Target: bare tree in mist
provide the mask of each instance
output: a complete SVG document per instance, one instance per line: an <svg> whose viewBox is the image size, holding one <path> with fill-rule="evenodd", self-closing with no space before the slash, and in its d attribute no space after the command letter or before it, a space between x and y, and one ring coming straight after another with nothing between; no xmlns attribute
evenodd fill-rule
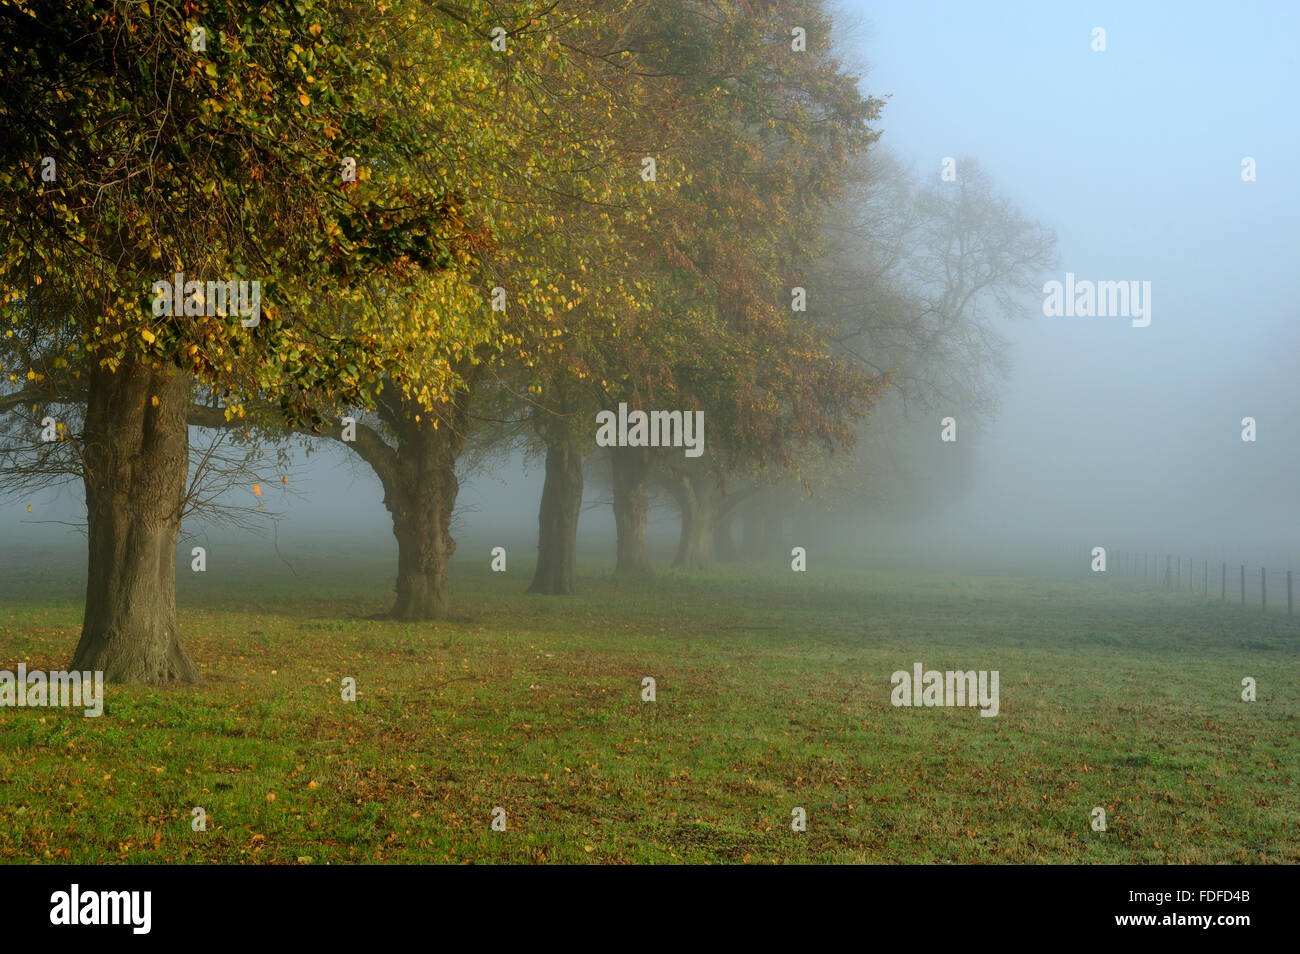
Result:
<svg viewBox="0 0 1300 954"><path fill-rule="evenodd" d="M981 426L996 418L1001 386L1011 368L997 322L1027 315L1043 273L1055 262L1055 233L1023 215L973 159L956 162L956 180L922 184L886 151L874 150L859 159L845 197L827 217L828 249L819 261L809 318L829 330L839 352L875 373L888 376L890 386L875 413L860 424L853 452L803 468L801 489L788 479L776 479L744 507L746 550L769 549L787 514L868 511L913 515L939 498L957 496L966 488ZM957 441L940 443L940 420L951 416Z"/></svg>

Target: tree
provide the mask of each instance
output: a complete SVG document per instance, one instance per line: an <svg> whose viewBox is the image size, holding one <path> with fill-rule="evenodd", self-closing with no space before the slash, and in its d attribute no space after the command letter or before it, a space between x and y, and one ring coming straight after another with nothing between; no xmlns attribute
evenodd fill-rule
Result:
<svg viewBox="0 0 1300 954"><path fill-rule="evenodd" d="M647 527L649 504L649 484L653 463L653 459L648 448L638 447L611 448L610 457L612 474L613 506L616 524L616 573L632 575L646 575L652 571L647 546Z"/></svg>
<svg viewBox="0 0 1300 954"><path fill-rule="evenodd" d="M914 514L962 491L980 425L996 417L999 386L1008 369L1004 341L993 322L1028 314L1043 271L1053 264L1055 237L1050 230L1029 220L1002 195L975 160L959 160L957 181L920 185L890 154L876 150L858 159L843 203L830 210L825 226L829 244L810 281L810 318L829 333L839 353L875 374L887 375L891 385L880 411L859 426L853 454L834 460L808 460L802 496L789 487L765 490L752 509L754 517L780 520L812 491L837 512L888 508L896 514ZM940 443L940 418L953 417L961 438L955 443Z"/></svg>
<svg viewBox="0 0 1300 954"><path fill-rule="evenodd" d="M458 198L405 173L404 160L428 143L400 67L401 26L414 22L419 4L301 3L261 7L219 2L187 5L188 17L168 7L76 0L51 11L16 0L0 8L0 41L9 107L0 113L0 228L6 236L0 279L11 334L0 361L32 360L11 376L60 394L84 394L84 447L89 556L85 617L72 668L102 670L109 681L188 682L200 677L176 630L173 561L186 487L188 412L196 386L224 396L226 417L239 416L242 397L275 393L289 422L318 420L320 405L370 402L376 375L400 360L419 325L388 326L381 335L336 336L312 307L323 297L358 298L378 281L390 294L466 254ZM158 307L158 280L178 272L188 281L260 281L260 310L243 313L212 300L212 286L184 284L182 314ZM390 174L364 182L344 179L345 159L356 154L387 161Z"/></svg>
<svg viewBox="0 0 1300 954"><path fill-rule="evenodd" d="M892 379L901 398L934 407L946 403L986 417L997 411L997 384L1006 375L1005 343L991 321L1025 315L1026 295L1036 289L1038 277L1054 260L1055 236L1049 229L1027 219L1011 202L998 193L989 175L971 158L959 161L957 180L921 186L886 153L863 158L846 201L828 226L836 238L819 281L825 305L815 317L834 330L835 343L847 356L874 370L898 368Z"/></svg>
<svg viewBox="0 0 1300 954"><path fill-rule="evenodd" d="M533 4L436 6L445 29L407 43L402 60L421 84L418 99L437 119L439 133L424 161L410 165L444 192L458 196L471 234L477 237L473 264L444 271L422 298L440 325L451 325L456 335L431 333L400 354L401 367L386 368L375 390L376 414L356 417L354 449L375 471L383 484L398 543L398 594L392 615L408 619L436 618L447 613L446 562L454 548L447 521L457 492L455 465L466 444L476 393L513 394L541 437L557 445L553 461L561 460L568 440L557 422L577 419L567 409L557 415L549 403L553 393L590 399L593 367L577 344L613 334L648 306L634 263L649 205L637 165L646 141L628 139L646 90L619 61L623 38L617 29L634 3L598 2L552 11ZM549 572L546 554L572 554L572 533L559 532L572 521L542 519L540 589L573 579L571 571ZM371 316L331 307L336 335L378 334ZM574 472L555 465L547 508L575 499ZM340 439L344 430L333 422L350 410L342 406L321 414L315 432ZM488 24L506 23L507 55L497 55L489 41ZM374 297L373 316L408 304L384 293ZM582 493L578 481L574 514Z"/></svg>
<svg viewBox="0 0 1300 954"><path fill-rule="evenodd" d="M445 351L427 347L413 374L385 382L386 394L398 385L401 395L378 402L382 427L363 454L381 476L399 544L398 601L393 614L403 618L436 618L447 612L446 561L455 547L446 523L456 494L455 464L466 447L477 394L486 388L499 412L532 416L539 435L555 445L546 507L564 510L574 495L573 473L557 463L571 445L557 424L558 418L541 398L543 385L537 369L545 362L558 369L555 381L570 384L592 374L565 351L575 340L616 327L615 317L637 308L627 246L614 239L614 220L636 219L642 200L628 145L619 135L639 97L617 64L617 25L634 3L598 2L554 10L526 4L436 9L451 21L436 43L407 52L421 75L431 78L427 92L442 120L440 146L428 173L464 199L482 240L474 267L444 278L458 284L438 297L438 312L452 325L493 328L470 346L453 339ZM564 527L576 520L576 501L572 518L542 519L538 589L566 588L572 566L550 570L547 554L566 552ZM409 399L424 376L451 367L457 386L428 412ZM507 22L508 56L494 56L486 39L488 22ZM436 594L433 599L406 597L407 592ZM580 454L576 497L581 499Z"/></svg>
<svg viewBox="0 0 1300 954"><path fill-rule="evenodd" d="M634 20L619 39L632 52L626 69L640 81L653 78L635 129L647 158L656 162L652 207L644 224L627 219L619 240L638 251L628 258L639 301L649 295L653 310L630 309L617 333L599 336L581 329L567 338L563 360L588 387L559 383L553 370L546 379L547 394L561 398L553 411L579 422L593 408L666 406L705 412L710 424L712 469L673 462L666 477L688 511L678 563L707 563L715 518L711 506L720 467L754 464L791 465L796 448L812 440L840 444L852 433L847 422L867 408L877 384L829 351L807 323L791 315L788 296L802 264L815 248L817 215L838 189L848 159L878 137L868 124L879 115L880 101L864 96L824 47L798 52L789 39L792 22L825 41L832 29L821 0L740 6L687 0L659 8L656 18ZM613 452L620 566L639 573L649 566L644 549L647 464L644 454ZM574 391L588 394L588 402L576 402Z"/></svg>

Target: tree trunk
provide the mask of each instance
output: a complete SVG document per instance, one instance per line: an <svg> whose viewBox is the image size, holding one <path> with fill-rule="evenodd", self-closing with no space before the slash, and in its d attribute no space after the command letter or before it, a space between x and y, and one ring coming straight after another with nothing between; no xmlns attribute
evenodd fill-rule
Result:
<svg viewBox="0 0 1300 954"><path fill-rule="evenodd" d="M545 434L547 449L544 484L539 513L539 539L536 571L528 592L551 595L570 595L574 594L577 544L577 530L583 489L582 454L578 444L562 425Z"/></svg>
<svg viewBox="0 0 1300 954"><path fill-rule="evenodd" d="M617 573L643 575L651 573L647 544L647 519L649 496L647 487L651 460L646 448L623 447L611 449L613 475L614 511L617 533Z"/></svg>
<svg viewBox="0 0 1300 954"><path fill-rule="evenodd" d="M202 677L180 641L175 608L175 571L176 545L186 496L189 466L187 417L191 399L190 376L135 366L114 372L97 368L90 373L83 440L88 537L88 572L83 627L70 669L103 671L106 682L159 684L198 682Z"/></svg>
<svg viewBox="0 0 1300 954"><path fill-rule="evenodd" d="M458 393L446 410L437 418L396 396L380 408L399 439L387 473L379 473L385 489L384 502L391 514L394 534L398 543L398 568L395 603L388 616L405 621L445 619L449 611L448 563L457 547L449 528L459 486L454 468L466 442L468 394Z"/></svg>
<svg viewBox="0 0 1300 954"><path fill-rule="evenodd" d="M670 481L670 489L678 503L681 514L681 529L678 549L672 566L690 569L705 569L712 561L713 528L716 516L716 507L709 479L705 476L700 478L678 477Z"/></svg>

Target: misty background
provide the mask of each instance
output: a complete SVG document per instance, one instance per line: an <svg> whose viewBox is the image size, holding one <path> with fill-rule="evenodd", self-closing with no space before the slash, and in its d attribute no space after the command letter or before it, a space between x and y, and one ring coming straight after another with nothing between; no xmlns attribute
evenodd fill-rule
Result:
<svg viewBox="0 0 1300 954"><path fill-rule="evenodd" d="M1054 547L1089 545L1299 567L1297 478L1300 467L1300 319L1297 64L1300 8L1289 5L1180 5L1177 12L1112 4L1002 4L994 14L950 2L905 4L845 3L841 44L871 95L887 96L880 143L926 183L937 180L944 157L974 158L1025 216L1057 231L1058 265L1041 280L1151 281L1151 326L1136 329L1127 318L1045 318L1035 295L1021 320L1000 323L1011 363L997 418L984 423L964 494L939 496L903 520L886 507L871 519L840 527L828 546L868 556L900 552L1004 560ZM183 547L237 541L241 554L295 558L352 548L396 551L380 485L369 468L339 446L323 440L309 457L297 450L288 485L268 469L261 500L278 522L262 536L188 522ZM464 479L457 507L457 562L488 559L491 545L506 545L513 558L534 556L543 461L514 455ZM82 488L73 483L22 499L0 500L0 533L7 559L20 563L56 551L84 561ZM583 549L613 559L614 526L606 481L588 481L579 533ZM661 492L652 504L650 534L656 569L665 569L678 533L676 510ZM941 412L925 411L906 424L938 443ZM1241 441L1241 419L1257 419L1257 442ZM1256 159L1257 182L1241 180L1242 158ZM1091 50L1093 27L1106 29L1106 52Z"/></svg>

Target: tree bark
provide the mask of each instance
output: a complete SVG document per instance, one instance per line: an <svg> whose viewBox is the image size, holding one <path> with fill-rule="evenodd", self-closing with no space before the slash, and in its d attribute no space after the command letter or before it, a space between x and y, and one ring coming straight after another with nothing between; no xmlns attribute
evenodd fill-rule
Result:
<svg viewBox="0 0 1300 954"><path fill-rule="evenodd" d="M617 534L617 555L616 572L631 575L649 575L651 571L647 545L648 483L651 461L648 450L644 448L623 447L611 449L613 476L614 511Z"/></svg>
<svg viewBox="0 0 1300 954"><path fill-rule="evenodd" d="M544 486L539 511L539 539L536 571L528 592L551 595L570 595L574 594L577 545L577 530L583 489L582 454L577 443L564 425L556 425L547 429L543 435L547 442Z"/></svg>
<svg viewBox="0 0 1300 954"><path fill-rule="evenodd" d="M459 487L455 471L457 461L466 444L469 395L460 391L440 414L434 415L402 399L394 387L393 394L380 402L380 411L398 438L397 448L384 468L376 468L385 491L384 502L390 513L398 546L398 566L395 604L388 615L395 620L411 621L445 619L450 609L447 568L456 546L449 527Z"/></svg>
<svg viewBox="0 0 1300 954"><path fill-rule="evenodd" d="M399 387L390 381L376 400L376 411L396 439L396 447L387 441L380 430L356 420L354 439L343 443L343 425L333 424L318 429L294 428L295 432L340 441L366 461L380 480L398 544L398 568L395 603L385 617L408 621L446 619L450 607L447 568L456 546L449 527L459 487L454 468L466 444L469 409L476 370L463 365L457 370L472 390L458 390L449 403L433 413L404 398ZM216 428L233 426L219 408L197 406L190 408L190 424Z"/></svg>
<svg viewBox="0 0 1300 954"><path fill-rule="evenodd" d="M730 532L731 519L736 508L758 494L759 488L753 487L729 493L722 492L708 470L701 469L690 472L674 474L665 478L664 483L678 504L682 522L679 543L673 566L691 569L708 568L716 555L724 559L735 558L734 545Z"/></svg>
<svg viewBox="0 0 1300 954"><path fill-rule="evenodd" d="M677 552L672 565L689 569L703 569L709 567L713 557L713 535L716 508L710 480L707 475L693 477L678 476L669 480L670 491L677 501L681 515L681 528Z"/></svg>
<svg viewBox="0 0 1300 954"><path fill-rule="evenodd" d="M98 368L90 372L83 440L88 534L88 572L83 627L70 669L101 671L108 682L157 684L198 682L202 676L181 643L175 609L175 551L186 497L189 467L187 417L191 399L191 378L185 374L136 366L112 371Z"/></svg>

